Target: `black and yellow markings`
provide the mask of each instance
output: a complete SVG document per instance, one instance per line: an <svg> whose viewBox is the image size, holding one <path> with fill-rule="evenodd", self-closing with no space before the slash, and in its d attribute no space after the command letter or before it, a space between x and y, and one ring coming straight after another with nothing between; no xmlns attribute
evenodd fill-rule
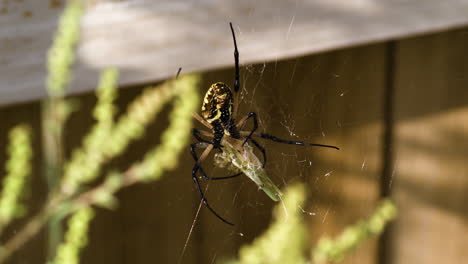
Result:
<svg viewBox="0 0 468 264"><path fill-rule="evenodd" d="M203 103L201 110L202 115L210 124L217 120L221 120L223 123L230 119L231 114L232 110L233 100L233 96L231 91L229 87L225 84L221 82L217 82L210 87L206 94L204 98Z"/></svg>

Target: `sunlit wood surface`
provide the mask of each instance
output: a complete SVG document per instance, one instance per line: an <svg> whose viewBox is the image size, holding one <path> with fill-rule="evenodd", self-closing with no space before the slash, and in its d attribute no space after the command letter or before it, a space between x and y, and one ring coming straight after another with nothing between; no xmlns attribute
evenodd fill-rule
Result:
<svg viewBox="0 0 468 264"><path fill-rule="evenodd" d="M394 263L461 263L467 259L468 231L468 147L467 139L468 135L468 65L466 49L468 42L467 30L460 31L400 41L396 47L398 56L395 97L395 164L393 182L394 195L401 207L402 213L395 226L393 250Z"/></svg>
<svg viewBox="0 0 468 264"><path fill-rule="evenodd" d="M463 0L450 0L442 1L432 0L418 1L396 0L363 0L355 1L337 0L231 1L225 0L185 1L117 0L100 1L89 0L89 7L83 22L83 33L73 91L78 92L93 89L96 83L98 70L106 66L118 66L122 71L121 85L129 85L164 79L174 75L180 66L187 72L214 69L229 66L232 60L232 43L228 26L229 21L233 22L238 33L239 45L242 51L241 58L243 63L260 63L360 44L461 26L468 22L468 2ZM35 0L5 0L0 2L0 104L34 99L44 96L45 57L64 0L39 1Z"/></svg>
<svg viewBox="0 0 468 264"><path fill-rule="evenodd" d="M322 52L332 48L464 24L468 14L463 1L438 1L358 1L337 9L338 1L324 1L304 6L290 2L288 8L278 9L271 4L260 9L251 8L247 1L226 5L221 9L209 8L211 1L187 9L184 4L174 2L120 1L91 7L83 25L85 42L80 47L80 63L77 69L76 83L85 91L95 86L94 71L108 63L117 65L123 69L123 84L136 84L120 90L119 108L122 112L128 103L141 92L141 82L158 80L173 75L179 65L190 71L205 69L200 94L204 94L212 82L221 81L231 84L233 80L232 45L227 21L233 21L236 25L241 56L242 92L241 115L253 111L258 113L261 130L285 138L337 145L341 150L297 147L262 141L268 153L267 171L279 186L284 187L295 181L307 183L309 199L303 209L310 233L310 241L313 246L321 235L337 235L345 226L355 223L372 212L384 189L390 192L400 208L400 215L383 241L373 239L366 242L342 263L350 264L461 263L467 258L468 216L467 198L468 114L468 28ZM197 214L200 200L190 177L193 162L188 150L181 158L181 166L158 182L130 187L119 192L119 208L113 211L99 209L91 226L90 241L82 256L83 263L201 263L213 263L235 256L241 245L251 241L269 226L271 208L275 205L247 178L209 183L207 197L219 213L235 223L235 227L226 226L204 208ZM33 3L25 0L21 2L9 1L8 13L0 15L1 23L16 23L21 30L15 31L12 26L0 28L1 44L9 44L7 51L0 49L1 103L30 99L42 96L43 60L58 10L42 5L25 18L21 4ZM30 123L36 131L40 131L40 102L25 103L0 108L0 146L6 146L8 128L21 121ZM79 144L92 123L91 113L95 100L91 92L80 95L80 111L73 115L67 125L66 139L67 153ZM162 118L146 130L146 137L130 147L129 152L110 164L108 168L125 168L158 142L167 120ZM45 182L41 174L40 137L38 133L34 138L35 145L34 176L32 182L30 212L35 213L45 198ZM14 255L10 263L43 263L46 252L45 236L43 232L27 244L23 250ZM225 171L214 168L209 158L204 165L210 176L225 176ZM362 14L366 10L371 13L341 21L336 14L353 12ZM98 15L106 12L120 27L109 27L106 20L98 20ZM11 237L21 226L22 221L6 231ZM173 11L155 10L163 3ZM176 19L184 12L188 15L187 20ZM0 161L5 162L5 151L0 151ZM164 31L154 29L162 22ZM50 16L41 20L42 12ZM170 24L164 24L165 19L172 19Z"/></svg>

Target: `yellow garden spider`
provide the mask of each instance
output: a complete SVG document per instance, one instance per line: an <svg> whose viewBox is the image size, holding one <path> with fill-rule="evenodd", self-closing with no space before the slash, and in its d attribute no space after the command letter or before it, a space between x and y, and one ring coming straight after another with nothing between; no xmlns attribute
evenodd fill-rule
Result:
<svg viewBox="0 0 468 264"><path fill-rule="evenodd" d="M258 125L256 113L251 112L236 123L237 110L239 101L240 76L239 71L239 56L234 29L231 22L230 24L234 45L235 72L234 83L234 95L228 86L222 82L218 82L211 85L204 98L201 110L201 115L194 113L194 117L202 124L211 130L211 132L201 130L194 128L192 131L192 135L198 142L191 144L191 153L195 161L195 164L192 171L192 178L196 186L202 201L209 210L218 218L226 224L234 225L222 217L210 206L204 194L197 176L198 171L202 179L211 180L220 180L233 178L244 174L254 181L272 200L277 201L281 198L281 192L271 180L267 176L264 169L266 162L266 150L252 137L254 136L282 143L303 146L314 146L338 149L340 148L333 146L281 139L269 134L256 132ZM238 173L230 176L220 177L211 177L207 176L200 164L206 159L213 149L217 149L221 152L214 154L219 166L231 168ZM249 145L249 141L261 152L263 157L263 163L260 162L253 152L253 148ZM248 119L253 119L253 128L249 131L242 130ZM196 148L206 148L199 157L196 152ZM209 138L205 140L202 136Z"/></svg>

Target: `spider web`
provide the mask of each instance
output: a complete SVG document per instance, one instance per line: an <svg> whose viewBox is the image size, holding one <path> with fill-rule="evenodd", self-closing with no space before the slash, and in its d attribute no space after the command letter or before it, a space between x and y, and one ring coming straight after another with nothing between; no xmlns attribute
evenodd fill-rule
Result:
<svg viewBox="0 0 468 264"><path fill-rule="evenodd" d="M298 72L311 67L313 73L320 65L320 61L310 65L301 66L301 59L294 59L283 62L274 62L249 65L243 65L241 69L241 89L238 119L252 111L257 113L259 125L258 131L272 134L285 139L327 144L326 140L327 130L318 115L321 109L319 102L315 102L318 98L320 90L311 89L308 95L312 104L298 105L296 98L301 96L301 91L293 87L303 85L307 76ZM251 241L265 230L270 222L272 207L276 205L250 180L246 176L239 179L211 182L205 182L205 194L211 206L221 215L237 225L232 228L224 224L203 207L198 207L195 218L192 222L178 263L184 263L183 259L187 248L191 246L190 240L193 236L206 237L217 233L219 239L216 245L211 244L209 248L212 262L228 257L234 257L240 245ZM291 182L302 182L312 186L311 192L318 196L321 191L321 183L333 176L333 167L326 170L314 168L317 162L314 152L321 152L319 148L304 147L277 143L260 139L258 141L265 147L268 161L266 167L267 173L278 186L283 189ZM319 222L325 222L329 212L318 215L316 206L301 206L297 205L305 217L323 218ZM212 176L225 176L229 174L226 170L213 168L212 159L204 161L204 169ZM217 74L227 77L224 81L228 83L232 78L232 68ZM337 94L344 93L337 90ZM251 123L245 127L251 127ZM208 221L209 225L203 224Z"/></svg>

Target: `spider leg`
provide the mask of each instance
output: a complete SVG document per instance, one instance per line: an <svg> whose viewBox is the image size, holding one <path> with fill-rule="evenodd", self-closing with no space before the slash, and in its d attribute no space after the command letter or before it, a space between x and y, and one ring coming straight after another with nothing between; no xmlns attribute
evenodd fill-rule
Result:
<svg viewBox="0 0 468 264"><path fill-rule="evenodd" d="M193 168L192 173L192 180L193 180L195 184L202 201L207 208L219 219L225 223L229 225L233 226L234 224L228 221L219 215L209 204L206 198L200 185L200 183L198 177L196 176L197 172L201 167L200 165L202 161L206 158L213 148L213 145L208 145L206 149L205 149L200 157L196 162Z"/></svg>
<svg viewBox="0 0 468 264"><path fill-rule="evenodd" d="M213 145L216 149L217 148L221 149L223 147L219 144L217 144L211 141L205 139L200 136L201 131L195 128L193 128L192 131L192 136L200 142Z"/></svg>
<svg viewBox="0 0 468 264"><path fill-rule="evenodd" d="M221 180L234 178L240 176L242 173L243 172L239 173L233 175L220 177L210 177L206 174L200 164L198 167L198 169L202 177L207 180ZM206 144L208 143L202 142L197 142L190 145L190 149L192 156L196 162L199 160L198 156L196 152L196 148L199 147L206 147Z"/></svg>
<svg viewBox="0 0 468 264"><path fill-rule="evenodd" d="M202 130L198 130L198 133L202 135L203 136L210 137L208 138L212 138L215 136L210 132Z"/></svg>
<svg viewBox="0 0 468 264"><path fill-rule="evenodd" d="M303 146L313 146L322 147L331 148L339 150L339 148L335 146L329 145L320 144L304 142L302 141L295 141L282 139L272 135L264 133L254 133L254 135L262 138L271 140L275 142L283 143L287 144Z"/></svg>
<svg viewBox="0 0 468 264"><path fill-rule="evenodd" d="M249 117L249 115L244 116L242 119L240 119L236 125L236 126L239 130L243 130L242 129Z"/></svg>
<svg viewBox="0 0 468 264"><path fill-rule="evenodd" d="M230 23L230 27L232 34L234 46L234 54L235 66L234 89L234 98L233 109L231 118L235 118L237 115L238 106L239 102L239 98L240 80L239 59L239 54L236 41L235 32L233 28L232 23Z"/></svg>
<svg viewBox="0 0 468 264"><path fill-rule="evenodd" d="M266 152L265 148L260 145L257 141L252 138L250 138L250 140L254 145L262 154L263 158L263 162L262 166L264 169L267 161Z"/></svg>
<svg viewBox="0 0 468 264"><path fill-rule="evenodd" d="M196 186L200 196L205 206L219 219L225 223L229 225L233 226L234 224L228 221L219 215L209 204L202 190L198 179L196 176L196 169L195 167L192 173L192 178L195 183Z"/></svg>
<svg viewBox="0 0 468 264"><path fill-rule="evenodd" d="M198 121L205 126L211 130L213 130L213 126L199 115L199 114L194 112L193 114L192 112L192 116Z"/></svg>
<svg viewBox="0 0 468 264"><path fill-rule="evenodd" d="M232 34L234 45L234 50L235 68L235 74L234 87L234 91L237 93L240 87L240 82L239 63L239 53L237 48L237 44L234 30L231 22L230 21L230 26Z"/></svg>
<svg viewBox="0 0 468 264"><path fill-rule="evenodd" d="M200 136L200 130L199 130L195 128L193 128L192 131L192 136L197 140L200 142L202 142L208 144L214 144L210 141L205 139Z"/></svg>
<svg viewBox="0 0 468 264"><path fill-rule="evenodd" d="M258 123L257 116L255 112L251 112L239 122L238 125L243 126L246 121L250 118L252 118L253 122L253 127L252 129L245 139L242 146L251 138L254 133L258 128Z"/></svg>
<svg viewBox="0 0 468 264"><path fill-rule="evenodd" d="M249 140L258 148L258 150L262 152L264 162L263 163L263 167L265 167L266 161L266 153L264 148L256 141L252 138L252 136L257 129L258 127L258 122L257 117L255 112L250 112L247 116L243 117L237 124L236 127L241 128L245 125L246 121L250 118L253 118L253 129L249 132L248 133L246 139L244 140L243 145ZM244 133L244 132L245 131L241 132Z"/></svg>
<svg viewBox="0 0 468 264"><path fill-rule="evenodd" d="M177 72L176 75L175 79L179 79L178 78L181 72L182 68L183 67L179 67Z"/></svg>

